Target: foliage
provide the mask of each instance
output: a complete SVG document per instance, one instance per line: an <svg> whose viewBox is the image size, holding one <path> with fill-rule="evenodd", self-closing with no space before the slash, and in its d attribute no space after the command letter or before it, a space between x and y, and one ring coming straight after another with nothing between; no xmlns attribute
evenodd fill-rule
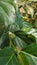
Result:
<svg viewBox="0 0 37 65"><path fill-rule="evenodd" d="M37 29L36 28L32 28L34 27L31 25L31 23L26 22L22 17L18 8L18 5L16 0L0 0L0 65L37 65ZM36 23L37 23L37 19L35 24L37 27Z"/></svg>
<svg viewBox="0 0 37 65"><path fill-rule="evenodd" d="M34 28L37 28L37 27L35 23L36 23L37 20L37 1L27 1L27 2L23 2L23 4L19 5L19 10L20 10L20 12L24 20L26 20L28 22L32 24ZM34 24L34 25L33 25Z"/></svg>

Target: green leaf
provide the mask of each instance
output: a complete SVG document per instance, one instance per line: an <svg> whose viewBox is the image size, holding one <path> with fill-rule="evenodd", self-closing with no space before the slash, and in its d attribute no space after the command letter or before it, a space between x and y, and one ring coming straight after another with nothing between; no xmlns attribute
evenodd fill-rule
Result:
<svg viewBox="0 0 37 65"><path fill-rule="evenodd" d="M13 4L13 1L15 0L0 0L1 1L7 2Z"/></svg>
<svg viewBox="0 0 37 65"><path fill-rule="evenodd" d="M15 34L23 40L28 44L36 42L35 39L36 38L32 35L29 35L27 34L23 31L16 31ZM18 33L17 34L17 32L18 32Z"/></svg>
<svg viewBox="0 0 37 65"><path fill-rule="evenodd" d="M14 43L14 45L19 47L20 48L25 48L27 45L22 39L16 36L14 40L15 45Z"/></svg>
<svg viewBox="0 0 37 65"><path fill-rule="evenodd" d="M37 65L37 57L36 57L25 52L21 51L18 56L19 58L20 63L22 63L22 65Z"/></svg>
<svg viewBox="0 0 37 65"><path fill-rule="evenodd" d="M18 60L14 51L13 48L7 47L8 48L4 48L4 49L0 51L0 65L20 65L19 61Z"/></svg>
<svg viewBox="0 0 37 65"><path fill-rule="evenodd" d="M33 44L35 43L31 44L24 48L22 51L24 51L35 56L37 56L37 44Z"/></svg>
<svg viewBox="0 0 37 65"><path fill-rule="evenodd" d="M12 6L11 4L2 1L0 1L0 17L1 17L0 19L1 19L1 21L3 23L3 21L6 26L8 26L9 24L12 24L15 21L15 9L14 6ZM3 18L1 19L1 18ZM3 20L2 20L3 19Z"/></svg>

